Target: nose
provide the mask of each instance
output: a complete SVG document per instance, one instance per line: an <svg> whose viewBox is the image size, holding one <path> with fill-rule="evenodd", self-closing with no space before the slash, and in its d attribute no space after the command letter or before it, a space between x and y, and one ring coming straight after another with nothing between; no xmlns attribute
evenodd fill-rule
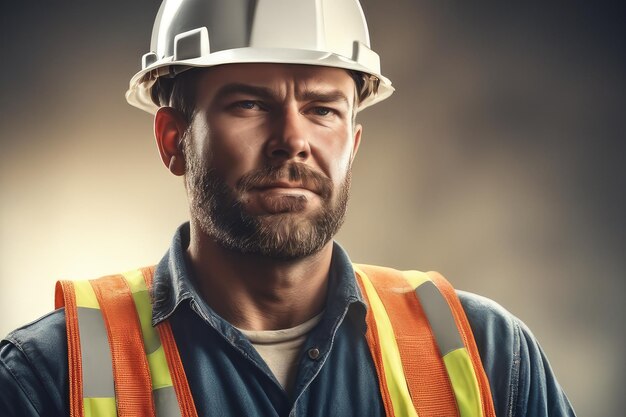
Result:
<svg viewBox="0 0 626 417"><path fill-rule="evenodd" d="M282 162L289 160L294 160L302 162L309 158L311 152L308 134L309 136L310 132L307 128L307 121L304 115L295 107L290 106L279 113L274 121L271 136L266 147L266 154L272 160Z"/></svg>

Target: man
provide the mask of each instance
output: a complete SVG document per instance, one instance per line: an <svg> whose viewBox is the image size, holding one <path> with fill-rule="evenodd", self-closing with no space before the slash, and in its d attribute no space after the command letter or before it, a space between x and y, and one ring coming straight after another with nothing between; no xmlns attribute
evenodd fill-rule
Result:
<svg viewBox="0 0 626 417"><path fill-rule="evenodd" d="M0 403L6 415L229 415L238 416L305 415L310 416L455 415L574 415L531 333L520 322L489 300L459 292L460 303L439 276L352 265L346 253L332 239L343 221L350 187L351 167L360 145L362 127L354 120L358 111L391 95L391 82L380 73L378 57L371 49L362 12L356 0L240 2L236 1L164 1L155 24L152 51L144 56L142 70L132 80L127 96L129 103L155 114L155 135L163 164L175 175L184 176L192 219L176 232L169 252L154 270L144 269L87 283L60 283L56 302L65 307L8 335L0 351Z"/></svg>

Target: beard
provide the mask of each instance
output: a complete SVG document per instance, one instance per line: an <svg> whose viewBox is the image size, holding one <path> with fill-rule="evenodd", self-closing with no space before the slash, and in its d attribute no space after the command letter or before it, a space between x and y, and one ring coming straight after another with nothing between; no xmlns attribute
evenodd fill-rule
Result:
<svg viewBox="0 0 626 417"><path fill-rule="evenodd" d="M345 178L335 194L332 180L301 163L291 163L280 166L268 166L245 174L237 183L234 189L230 188L222 177L212 168L201 163L189 141L185 139L184 148L186 163L185 182L190 201L190 211L203 233L211 238L224 248L246 254L252 254L282 260L291 260L305 257L319 252L337 233L344 221L351 182L351 168L347 169ZM304 195L282 197L279 210L274 213L253 215L246 211L243 195L253 188L267 186L276 181L287 179L291 182L297 182L314 191L321 199L321 205L309 214L302 212L308 200Z"/></svg>

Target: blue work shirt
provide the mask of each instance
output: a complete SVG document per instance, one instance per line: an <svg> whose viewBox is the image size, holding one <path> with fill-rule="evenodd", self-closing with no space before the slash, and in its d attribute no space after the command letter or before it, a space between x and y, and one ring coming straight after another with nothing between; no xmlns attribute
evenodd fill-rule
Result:
<svg viewBox="0 0 626 417"><path fill-rule="evenodd" d="M189 227L186 223L177 232L168 252L157 266L154 278L153 326L167 319L171 324L199 416L306 416L325 417L367 416L376 417L385 415L376 372L365 337L365 315L367 307L361 294L348 256L338 244L334 245L326 306L321 321L309 334L299 358L296 380L292 394L288 395L246 337L212 310L199 294L185 256L189 240ZM490 384L497 416L574 416L572 408L554 376L546 358L533 336L523 323L494 302L470 293L457 291L469 319ZM64 309L59 309L9 334L0 344L0 408L2 416L69 416L67 349ZM317 354L308 354L314 348Z"/></svg>

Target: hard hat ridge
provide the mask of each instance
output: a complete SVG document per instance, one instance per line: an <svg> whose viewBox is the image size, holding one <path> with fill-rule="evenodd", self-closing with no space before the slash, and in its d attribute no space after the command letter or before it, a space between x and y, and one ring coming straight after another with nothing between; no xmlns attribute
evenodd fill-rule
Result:
<svg viewBox="0 0 626 417"><path fill-rule="evenodd" d="M380 84L378 92L369 96L359 104L361 109L386 98L394 91L390 81L380 73L380 56L371 50L367 25L358 0L164 0L157 15L152 34L151 51L142 56L142 69L132 78L126 96L130 104L151 113L156 112L157 106L153 101L150 90L158 77L172 77L184 70L194 67L205 67L234 63L280 63L331 66L364 73L376 78Z"/></svg>

